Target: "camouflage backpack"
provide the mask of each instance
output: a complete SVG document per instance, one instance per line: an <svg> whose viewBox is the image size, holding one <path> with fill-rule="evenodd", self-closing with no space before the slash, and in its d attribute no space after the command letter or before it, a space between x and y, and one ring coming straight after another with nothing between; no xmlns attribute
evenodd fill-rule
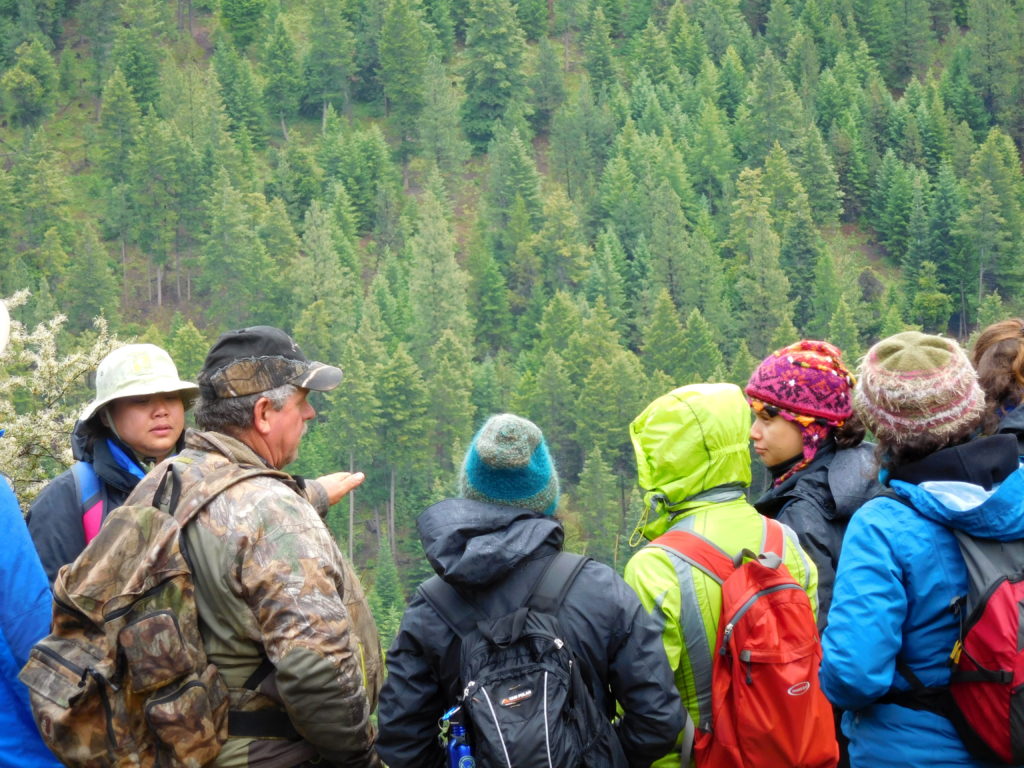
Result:
<svg viewBox="0 0 1024 768"><path fill-rule="evenodd" d="M192 575L182 531L200 509L229 487L253 476L281 474L269 469L243 470L233 464L210 473L183 495L175 462L184 461L179 457L162 465L164 474L151 504L129 504L113 510L94 539L74 562L61 568L54 586L54 613L50 634L35 645L19 677L29 690L34 718L46 744L66 766L89 768L111 766L199 768L215 759L227 735L228 690L216 667L208 663L200 633Z"/></svg>

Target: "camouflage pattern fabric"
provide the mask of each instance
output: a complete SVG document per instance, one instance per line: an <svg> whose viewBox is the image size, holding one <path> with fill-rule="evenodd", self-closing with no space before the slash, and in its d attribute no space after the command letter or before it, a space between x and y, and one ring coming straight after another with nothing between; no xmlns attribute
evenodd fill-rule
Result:
<svg viewBox="0 0 1024 768"><path fill-rule="evenodd" d="M272 477L255 477L235 485L201 510L186 532L206 653L228 684L232 710L284 709L306 743L330 764L349 766L380 766L373 746L375 735L370 719L382 681L381 653L376 628L359 580L306 495L321 500L323 491L314 482L301 486L284 472ZM267 466L246 444L219 433L189 431L181 458L187 462L181 478L185 489L227 466L249 469ZM242 768L250 764L292 766L299 744L279 739L230 736L213 764L219 768ZM275 669L253 692L242 686L267 657ZM148 476L133 493L133 499L151 498L157 486Z"/></svg>
<svg viewBox="0 0 1024 768"><path fill-rule="evenodd" d="M98 534L74 562L61 568L54 586L54 616L50 634L34 647L20 677L29 688L34 717L45 742L66 765L87 768L119 766L200 768L215 759L227 735L228 689L215 667L209 664L202 641L192 575L180 547L182 529L203 505L232 483L270 470L227 466L188 489L171 516L166 509L146 504L122 506L112 512ZM169 471L167 462L154 472L154 488Z"/></svg>

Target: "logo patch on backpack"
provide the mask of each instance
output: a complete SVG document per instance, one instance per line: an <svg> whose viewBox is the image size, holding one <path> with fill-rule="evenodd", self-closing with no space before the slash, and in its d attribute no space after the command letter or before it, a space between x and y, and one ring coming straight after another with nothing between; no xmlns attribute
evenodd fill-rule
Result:
<svg viewBox="0 0 1024 768"><path fill-rule="evenodd" d="M532 689L525 690L512 693L501 700L500 704L504 707L512 707L517 706L527 699L531 698L534 694Z"/></svg>

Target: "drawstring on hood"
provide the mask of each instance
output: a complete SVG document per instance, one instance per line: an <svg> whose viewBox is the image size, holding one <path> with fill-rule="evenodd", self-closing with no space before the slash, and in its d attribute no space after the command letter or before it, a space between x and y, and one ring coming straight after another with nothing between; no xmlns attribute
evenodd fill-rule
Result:
<svg viewBox="0 0 1024 768"><path fill-rule="evenodd" d="M676 516L693 508L740 498L751 481L749 446L750 412L741 390L733 384L716 383L690 385L678 388L655 400L630 424L630 434L636 457L639 485L645 492L645 507L629 541L634 547L642 538L653 539L665 532Z"/></svg>

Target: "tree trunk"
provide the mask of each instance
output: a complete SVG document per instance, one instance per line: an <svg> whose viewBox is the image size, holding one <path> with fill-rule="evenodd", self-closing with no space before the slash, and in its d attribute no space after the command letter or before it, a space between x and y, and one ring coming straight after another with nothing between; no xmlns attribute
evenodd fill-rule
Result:
<svg viewBox="0 0 1024 768"><path fill-rule="evenodd" d="M388 529L389 545L392 556L394 556L395 550L395 530L396 532L395 518L396 472L394 467L392 467L390 473L389 503L388 524Z"/></svg>
<svg viewBox="0 0 1024 768"><path fill-rule="evenodd" d="M156 277L157 299L157 306L162 308L162 295L164 271L164 265L159 263L156 267Z"/></svg>
<svg viewBox="0 0 1024 768"><path fill-rule="evenodd" d="M286 142L289 140L288 130L286 125L284 113L281 113L280 118L282 133L283 137Z"/></svg>
<svg viewBox="0 0 1024 768"><path fill-rule="evenodd" d="M354 559L354 527L355 505L354 501L355 491L353 490L348 494L349 498L348 544L348 556L350 564ZM354 472L354 454L352 450L349 451L349 471Z"/></svg>

